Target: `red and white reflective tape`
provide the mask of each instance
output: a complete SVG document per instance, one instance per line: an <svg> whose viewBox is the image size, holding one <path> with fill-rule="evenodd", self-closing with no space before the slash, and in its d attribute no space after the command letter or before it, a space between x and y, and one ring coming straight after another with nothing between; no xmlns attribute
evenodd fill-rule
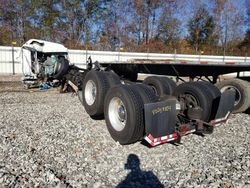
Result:
<svg viewBox="0 0 250 188"><path fill-rule="evenodd" d="M161 144L175 140L177 140L178 136L177 133L172 134L161 137L155 138L150 134L144 137L144 138L151 146L155 146Z"/></svg>
<svg viewBox="0 0 250 188"><path fill-rule="evenodd" d="M226 65L235 65L237 63L233 62L225 62Z"/></svg>
<svg viewBox="0 0 250 188"><path fill-rule="evenodd" d="M208 62L203 61L201 62L200 63L200 64L205 65L209 64L208 63Z"/></svg>
<svg viewBox="0 0 250 188"><path fill-rule="evenodd" d="M235 61L222 61L222 59L218 60L219 61L215 61L197 60L189 60L191 61L186 60L170 59L165 59L167 60L161 59L129 59L131 60L123 61L118 61L112 62L114 61L109 62L105 62L105 64L110 64L117 63L126 64L130 63L137 64L176 64L191 65L189 64L196 65L229 65L227 66L234 65L244 65L243 63Z"/></svg>
<svg viewBox="0 0 250 188"><path fill-rule="evenodd" d="M228 112L225 117L216 119L211 121L210 120L210 124L214 126L218 126L219 123L224 122L229 118L230 114L230 112Z"/></svg>

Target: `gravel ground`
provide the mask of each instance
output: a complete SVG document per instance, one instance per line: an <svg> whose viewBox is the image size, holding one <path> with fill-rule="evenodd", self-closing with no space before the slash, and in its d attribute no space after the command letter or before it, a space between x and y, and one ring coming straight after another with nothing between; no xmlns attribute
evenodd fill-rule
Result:
<svg viewBox="0 0 250 188"><path fill-rule="evenodd" d="M183 138L181 145L164 144L154 148L148 148L139 142L131 145L122 146L112 140L106 128L105 122L90 119L76 97L69 94L62 94L43 92L0 92L0 187L46 187L164 187L250 187L250 116L246 114L238 114L231 118L227 124L223 124L215 130L213 134L203 137L195 135L189 135Z"/></svg>

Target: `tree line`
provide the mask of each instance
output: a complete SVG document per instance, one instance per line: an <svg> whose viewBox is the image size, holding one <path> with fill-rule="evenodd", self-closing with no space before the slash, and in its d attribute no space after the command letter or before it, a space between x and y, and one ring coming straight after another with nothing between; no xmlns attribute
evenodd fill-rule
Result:
<svg viewBox="0 0 250 188"><path fill-rule="evenodd" d="M142 52L175 53L201 54L224 55L237 55L250 56L250 0L49 0L45 1L41 0L0 0L0 45L10 45L15 41L19 45L32 38L47 40L62 43L69 48L78 49Z"/></svg>

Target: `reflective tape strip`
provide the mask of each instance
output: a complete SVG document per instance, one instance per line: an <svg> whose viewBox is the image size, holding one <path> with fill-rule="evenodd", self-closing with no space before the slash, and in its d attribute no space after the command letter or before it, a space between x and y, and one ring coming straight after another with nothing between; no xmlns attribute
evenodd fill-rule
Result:
<svg viewBox="0 0 250 188"><path fill-rule="evenodd" d="M172 134L173 136L173 137L177 138L178 137L177 133Z"/></svg>
<svg viewBox="0 0 250 188"><path fill-rule="evenodd" d="M210 122L211 125L216 126L216 124L220 123L221 122L225 121L229 118L230 112L228 112L225 117L216 119L211 121ZM217 124L217 126L218 126L218 125Z"/></svg>
<svg viewBox="0 0 250 188"><path fill-rule="evenodd" d="M154 142L153 145L154 146L161 144L163 142Z"/></svg>
<svg viewBox="0 0 250 188"><path fill-rule="evenodd" d="M160 144L172 141L177 139L178 136L177 133L174 133L166 136L155 138L150 134L144 137L144 138L151 146L155 146Z"/></svg>
<svg viewBox="0 0 250 188"><path fill-rule="evenodd" d="M184 134L189 134L195 132L196 130L197 129L193 129L188 131Z"/></svg>
<svg viewBox="0 0 250 188"><path fill-rule="evenodd" d="M225 62L226 65L233 65L237 63L234 62Z"/></svg>
<svg viewBox="0 0 250 188"><path fill-rule="evenodd" d="M175 138L170 138L172 139L168 139L167 142L169 142L177 139Z"/></svg>
<svg viewBox="0 0 250 188"><path fill-rule="evenodd" d="M207 62L200 62L200 64L201 64L205 65L209 63Z"/></svg>
<svg viewBox="0 0 250 188"><path fill-rule="evenodd" d="M149 136L145 136L144 140L145 139L151 146L151 143L154 143L147 137Z"/></svg>
<svg viewBox="0 0 250 188"><path fill-rule="evenodd" d="M150 140L153 140L154 138L151 134L148 136Z"/></svg>
<svg viewBox="0 0 250 188"><path fill-rule="evenodd" d="M164 136L160 138L162 138L162 140L164 140L168 138L168 136Z"/></svg>

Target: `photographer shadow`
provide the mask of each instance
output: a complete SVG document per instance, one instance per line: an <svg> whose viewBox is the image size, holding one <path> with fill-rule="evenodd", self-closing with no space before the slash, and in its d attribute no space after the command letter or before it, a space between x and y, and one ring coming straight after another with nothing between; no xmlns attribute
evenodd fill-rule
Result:
<svg viewBox="0 0 250 188"><path fill-rule="evenodd" d="M125 165L125 169L130 170L130 172L125 179L117 185L117 188L134 188L132 187L141 188L147 188L145 187L151 188L155 187L159 188L163 188L164 186L159 180L155 174L151 171L142 171L140 167L140 160L137 155L133 154L130 154L127 159L127 163Z"/></svg>

